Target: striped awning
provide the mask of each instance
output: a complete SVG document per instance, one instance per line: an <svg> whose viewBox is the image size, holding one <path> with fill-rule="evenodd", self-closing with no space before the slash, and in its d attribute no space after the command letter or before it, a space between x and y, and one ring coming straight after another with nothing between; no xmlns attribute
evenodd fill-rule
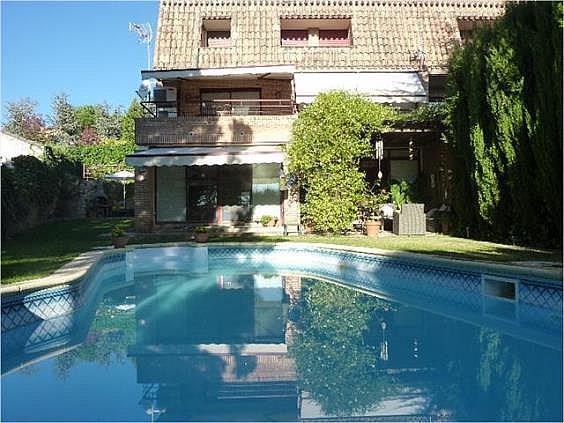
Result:
<svg viewBox="0 0 564 423"><path fill-rule="evenodd" d="M185 147L153 148L139 151L126 157L126 163L134 167L149 166L203 166L226 165L259 164L262 163L283 163L284 158L284 154L278 147L272 146L255 146L251 147L235 146L227 147Z"/></svg>

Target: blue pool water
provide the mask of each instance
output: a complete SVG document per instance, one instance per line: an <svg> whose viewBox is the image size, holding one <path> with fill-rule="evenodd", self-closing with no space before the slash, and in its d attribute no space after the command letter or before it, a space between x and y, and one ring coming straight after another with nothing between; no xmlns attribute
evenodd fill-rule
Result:
<svg viewBox="0 0 564 423"><path fill-rule="evenodd" d="M509 276L463 269L312 248L256 247L169 247L130 250L106 256L79 284L2 298L2 421L284 421L329 419L427 421L562 421L562 282L511 275L513 298L493 294L487 284Z"/></svg>

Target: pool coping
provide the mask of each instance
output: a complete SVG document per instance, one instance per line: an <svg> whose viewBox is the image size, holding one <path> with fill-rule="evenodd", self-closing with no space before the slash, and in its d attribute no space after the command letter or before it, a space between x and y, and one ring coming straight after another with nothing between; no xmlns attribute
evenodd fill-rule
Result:
<svg viewBox="0 0 564 423"><path fill-rule="evenodd" d="M561 288L563 275L562 268L556 269L540 269L510 264L494 263L486 261L457 259L428 254L364 247L319 243L289 242L228 242L198 243L189 241L187 242L175 242L131 245L123 249L116 249L109 247L100 248L83 253L64 265L49 276L15 283L0 287L0 295L8 295L69 284L79 281L89 270L105 256L109 254L139 248L146 248L184 246L233 246L250 248L260 246L264 247L269 246L273 247L282 246L288 249L295 248L318 248L336 251L356 253L421 262L428 264L443 265L450 267L457 267L463 270L498 273L510 273L514 275L560 281Z"/></svg>

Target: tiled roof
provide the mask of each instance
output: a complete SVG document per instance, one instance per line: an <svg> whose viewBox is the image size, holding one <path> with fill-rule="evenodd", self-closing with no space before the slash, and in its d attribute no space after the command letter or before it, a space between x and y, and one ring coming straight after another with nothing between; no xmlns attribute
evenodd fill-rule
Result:
<svg viewBox="0 0 564 423"><path fill-rule="evenodd" d="M419 64L413 53L421 49L425 56L425 63L431 72L445 72L449 53L460 41L459 20L493 19L504 13L505 1L471 0L301 0L161 0L154 61L154 69L173 69L210 68L261 65L294 64L298 70L331 69L347 69L418 70ZM280 18L350 18L353 45L349 47L280 47ZM232 47L200 47L202 19L231 18Z"/></svg>

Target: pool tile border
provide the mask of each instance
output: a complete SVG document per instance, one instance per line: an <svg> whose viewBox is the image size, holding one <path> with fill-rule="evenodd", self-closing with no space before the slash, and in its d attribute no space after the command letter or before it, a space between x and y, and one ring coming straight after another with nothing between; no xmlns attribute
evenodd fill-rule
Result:
<svg viewBox="0 0 564 423"><path fill-rule="evenodd" d="M317 243L285 242L258 242L254 243L240 242L225 242L201 244L193 242L175 242L169 243L140 244L129 246L123 249L102 248L83 253L48 276L41 278L12 284L0 287L0 295L9 295L76 283L99 264L123 260L126 251L132 249L183 246L195 246L215 248L230 247L250 249L270 247L274 248L293 249L322 250L334 252L359 254L380 259L384 258L393 259L401 263L463 273L473 273L510 274L536 284L554 288L562 289L562 269L557 270L529 268L521 266L480 261L471 261L418 253L362 247Z"/></svg>

